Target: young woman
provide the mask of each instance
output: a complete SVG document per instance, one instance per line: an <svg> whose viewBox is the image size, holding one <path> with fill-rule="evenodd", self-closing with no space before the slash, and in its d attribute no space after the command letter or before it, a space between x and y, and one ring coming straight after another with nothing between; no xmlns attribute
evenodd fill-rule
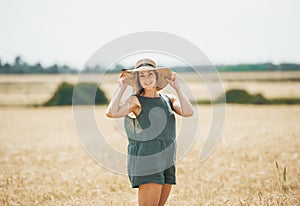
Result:
<svg viewBox="0 0 300 206"><path fill-rule="evenodd" d="M119 82L119 89L112 99L107 109L106 116L113 118L125 117L124 124L128 138L128 174L133 188L138 188L138 202L140 206L149 205L158 205L160 206L165 204L170 193L172 185L176 183L175 171L176 137L176 128L174 112L184 117L188 117L193 115L193 109L191 104L181 90L175 73L168 68L156 68L156 63L151 59L145 58L137 61L134 70L125 70L121 72ZM134 87L135 93L126 100L124 104L120 105L121 98L128 85ZM165 95L157 92L163 88L169 84L175 89L178 97L170 94Z"/></svg>

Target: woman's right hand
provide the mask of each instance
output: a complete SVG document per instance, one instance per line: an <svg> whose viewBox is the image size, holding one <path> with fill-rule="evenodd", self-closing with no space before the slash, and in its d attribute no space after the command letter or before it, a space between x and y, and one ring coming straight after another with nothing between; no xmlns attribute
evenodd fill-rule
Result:
<svg viewBox="0 0 300 206"><path fill-rule="evenodd" d="M127 81L128 81L126 76L122 75L124 74L122 72L119 76L119 79L118 80L120 89L125 90L127 87L128 86Z"/></svg>

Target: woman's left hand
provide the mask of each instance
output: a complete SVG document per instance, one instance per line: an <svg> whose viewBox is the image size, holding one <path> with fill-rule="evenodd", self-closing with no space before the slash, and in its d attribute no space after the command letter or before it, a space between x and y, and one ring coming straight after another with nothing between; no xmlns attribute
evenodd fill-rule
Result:
<svg viewBox="0 0 300 206"><path fill-rule="evenodd" d="M177 79L176 73L174 72L172 72L171 77L171 79L168 78L166 79L171 86L176 90L180 89L179 88L179 83Z"/></svg>

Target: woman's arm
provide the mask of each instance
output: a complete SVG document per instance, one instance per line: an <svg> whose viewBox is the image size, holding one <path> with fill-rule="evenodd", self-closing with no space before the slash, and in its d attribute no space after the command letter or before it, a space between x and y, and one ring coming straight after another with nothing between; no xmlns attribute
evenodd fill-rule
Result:
<svg viewBox="0 0 300 206"><path fill-rule="evenodd" d="M134 96L129 97L123 105L120 105L120 102L123 95L127 87L127 84L126 79L122 78L121 78L117 81L119 81L119 88L115 95L113 97L108 107L106 112L106 116L112 118L117 118L122 117L127 115L131 112L133 112L136 114L139 107L140 106L138 101L136 97Z"/></svg>
<svg viewBox="0 0 300 206"><path fill-rule="evenodd" d="M169 84L174 88L177 93L178 97L178 99L174 96L173 95L169 95L170 98L172 103L173 109L177 114L182 116L185 117L189 117L193 115L193 110L192 106L190 102L183 92L181 91L180 86L176 77L176 73L172 71L172 75L171 79L168 80Z"/></svg>

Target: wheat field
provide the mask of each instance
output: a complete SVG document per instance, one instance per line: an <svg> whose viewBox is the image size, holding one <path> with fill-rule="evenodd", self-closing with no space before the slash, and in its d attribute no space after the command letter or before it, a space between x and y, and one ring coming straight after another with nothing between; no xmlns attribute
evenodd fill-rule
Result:
<svg viewBox="0 0 300 206"><path fill-rule="evenodd" d="M28 75L8 75L0 75L0 106L16 106L37 105L45 102L54 94L60 82L68 82L73 84L77 82L92 82L99 83L99 85L105 92L108 98L111 98L117 87L118 74L81 74L78 80L78 75L72 74L64 74L42 75L38 74ZM300 97L300 81L290 81L291 79L296 78L300 79L300 71L291 71L289 72L232 72L220 73L220 82L223 86L225 91L231 89L243 89L253 94L260 93L269 98L273 98L288 97L286 98ZM204 82L200 77L192 73L180 73L179 75L184 81L195 97L199 100L206 100L210 99L210 95L207 89L207 84L211 82L215 83L216 76L212 75L208 75L208 82Z"/></svg>
<svg viewBox="0 0 300 206"><path fill-rule="evenodd" d="M185 157L177 163L177 185L173 187L167 205L300 205L300 105L289 106L285 105L275 106L227 105L223 135L214 153L205 161L201 163L199 156L208 133L211 127L211 116L212 108L208 105L201 105L197 106L199 113L199 119L197 139ZM78 139L73 120L72 107L32 107L20 106L31 102L25 98L22 104L8 105L14 100L7 98L7 102L0 109L0 205L137 205L137 190L131 188L128 177L111 172L99 165L88 156ZM74 77L32 77L24 78L12 76L1 79L2 86L17 83L12 79L17 78L18 82L31 82L30 91L39 91L32 82L39 82L44 83L45 88L50 94L61 80L74 81ZM94 107L99 128L104 129L107 133L114 132L113 121L104 116L106 105ZM107 141L122 152L126 151L127 141L121 135ZM5 91L13 96L12 88L15 86L0 87L1 95ZM36 93L35 102L46 96L38 96L44 92ZM278 82L273 88L281 86ZM115 81L113 76L110 81Z"/></svg>

